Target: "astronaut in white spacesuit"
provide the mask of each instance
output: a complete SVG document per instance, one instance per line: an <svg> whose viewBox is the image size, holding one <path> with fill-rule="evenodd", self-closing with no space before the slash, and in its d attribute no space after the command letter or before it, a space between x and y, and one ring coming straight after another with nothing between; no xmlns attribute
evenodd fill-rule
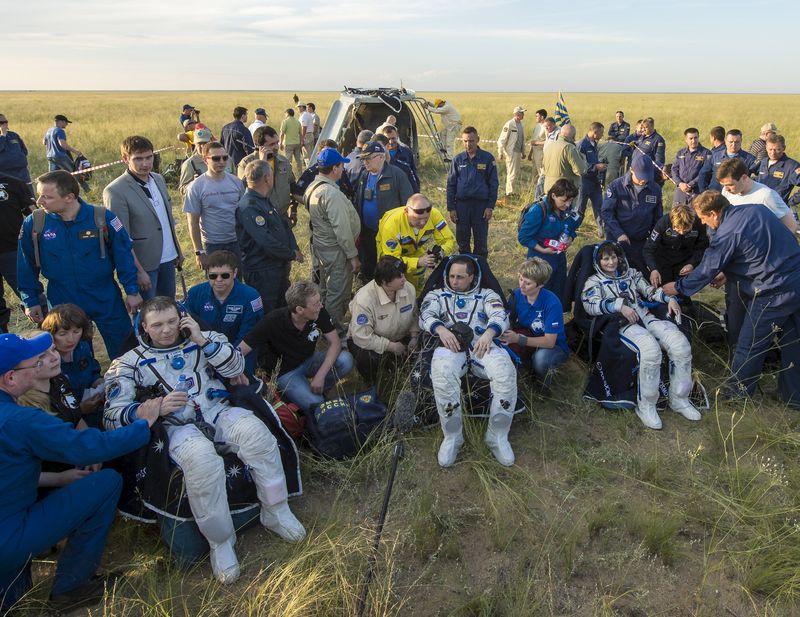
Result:
<svg viewBox="0 0 800 617"><path fill-rule="evenodd" d="M169 456L183 471L187 498L196 524L209 543L211 567L215 577L223 583L233 582L239 577L239 566L234 547L236 537L226 494L226 479L223 460L214 447L216 443L235 453L250 470L261 506L260 523L287 541L300 541L306 532L288 506L286 481L276 440L265 424L249 410L230 406L226 400L214 396L213 391L226 388L217 375L229 378L235 383L245 383L243 355L217 332L201 332L199 325L170 298L157 297L143 304L140 314L142 332L138 332L140 345L114 361L105 376L106 406L104 422L108 431L135 421L140 401L136 400L137 387L159 387L165 394L159 403L169 439ZM198 423L208 429L209 437L198 428Z"/></svg>
<svg viewBox="0 0 800 617"><path fill-rule="evenodd" d="M506 466L514 465L515 458L508 437L517 398L516 370L508 352L494 341L510 326L503 301L493 289L481 288L481 274L478 262L467 255L451 257L445 270L444 288L431 290L424 297L420 313L420 328L440 338L440 346L435 349L431 365L431 381L444 438L438 453L438 462L443 468L453 465L463 441L460 393L461 377L469 370L475 375L489 380L493 397L485 442L499 462Z"/></svg>
<svg viewBox="0 0 800 617"><path fill-rule="evenodd" d="M668 314L680 322L681 309L675 298L666 294L662 289L651 286L639 271L629 267L623 251L616 243L606 241L595 247L593 258L596 273L587 279L581 297L584 308L589 315L596 316L618 313L628 322L618 330L623 344L637 354L639 363L636 413L644 425L653 429L662 429L662 423L656 408L659 396L660 369L662 358L661 347L667 351L670 361L669 406L689 420L698 421L703 417L689 400L692 384L692 359L691 344L675 323L658 318L649 311L645 303L667 304Z"/></svg>

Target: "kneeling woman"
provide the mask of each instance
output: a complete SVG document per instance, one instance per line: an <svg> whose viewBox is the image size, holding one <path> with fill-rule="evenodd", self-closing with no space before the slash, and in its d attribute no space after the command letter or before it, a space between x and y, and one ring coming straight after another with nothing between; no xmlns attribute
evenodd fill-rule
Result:
<svg viewBox="0 0 800 617"><path fill-rule="evenodd" d="M524 262L519 269L519 287L511 293L509 300L511 328L502 335L502 340L510 346L526 362L530 359L535 373L545 386L550 386L554 369L566 361L570 353L564 329L562 304L557 295L545 287L553 272L551 265L541 258L535 257Z"/></svg>
<svg viewBox="0 0 800 617"><path fill-rule="evenodd" d="M563 178L556 181L542 200L532 205L527 211L520 222L517 241L528 249L527 258L538 257L549 263L552 268L552 274L545 287L561 298L566 280L567 270L566 250L575 237L580 220L576 212L573 216L569 211L573 200L577 195L577 188L568 180Z"/></svg>
<svg viewBox="0 0 800 617"><path fill-rule="evenodd" d="M357 292L350 305L351 319L349 327L348 346L359 372L370 383L376 383L381 359L387 356L398 358L413 350L416 346L419 334L415 287L405 279L406 263L393 256L382 256L377 263L374 280L366 284Z"/></svg>

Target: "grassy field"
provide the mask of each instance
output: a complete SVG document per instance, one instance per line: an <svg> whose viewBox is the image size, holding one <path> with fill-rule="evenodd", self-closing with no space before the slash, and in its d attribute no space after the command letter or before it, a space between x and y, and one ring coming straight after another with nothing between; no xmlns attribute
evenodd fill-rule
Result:
<svg viewBox="0 0 800 617"><path fill-rule="evenodd" d="M366 614L430 616L790 616L800 614L800 442L797 418L774 398L774 374L763 379L763 395L741 407L713 402L702 422L691 424L673 412L665 412L663 431L646 430L631 412L605 412L581 398L586 368L573 358L548 399L537 394L526 376L519 381L530 412L516 418L510 435L518 463L508 470L499 466L481 442L485 421L466 422L467 442L454 469L441 470L436 463L439 428L419 429L407 437L407 456L401 463ZM212 582L207 562L187 574L174 569L153 528L119 519L112 532L106 566L128 572L113 596L91 614L122 616L210 615L353 616L391 459L392 439L387 436L354 460L328 463L303 455L305 495L292 504L310 534L300 545L287 545L261 529L241 533L237 548L243 567L242 580L228 588ZM294 93L25 93L4 93L1 110L28 143L33 175L46 169L40 140L55 113L64 113L76 122L68 127L69 140L95 163L118 159L118 143L128 134L144 134L160 147L174 144L181 105L190 102L202 110L202 119L217 132L235 105L266 107L275 126ZM682 129L697 126L704 140L711 125L742 128L746 147L764 122L775 122L786 137L791 156L800 137L799 96L564 94L579 136L594 119L610 125L615 109L624 109L629 122L650 114L667 142L667 161L682 147ZM515 105L552 110L555 93L446 95L487 141L493 141ZM500 208L490 228L490 262L504 286L513 287L524 250L516 243L516 208ZM695 370L711 393L726 369L727 352L695 342ZM423 191L443 207L444 171L427 148L422 154ZM37 587L27 607L33 615L48 591L53 562L36 562ZM119 167L96 173L88 199L98 203L104 185L123 170ZM302 99L314 101L323 120L335 93L297 93ZM595 239L586 224L574 249ZM305 220L296 229L302 248L308 248ZM185 222L178 216L184 249L190 248ZM308 276L306 264L292 269L294 279ZM402 371L389 377L400 388L406 376ZM200 274L190 267L188 283L199 281ZM343 385L347 390L362 386L353 378ZM15 314L15 328L25 328L24 318Z"/></svg>

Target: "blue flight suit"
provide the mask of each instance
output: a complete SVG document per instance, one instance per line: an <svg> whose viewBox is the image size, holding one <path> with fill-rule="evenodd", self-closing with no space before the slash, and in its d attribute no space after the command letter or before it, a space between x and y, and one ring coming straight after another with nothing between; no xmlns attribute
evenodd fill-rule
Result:
<svg viewBox="0 0 800 617"><path fill-rule="evenodd" d="M485 208L495 208L498 189L498 175L494 156L488 152L479 148L471 159L467 152L463 151L454 156L449 169L447 179L447 211L455 211L458 219L456 223L456 238L460 253L473 253L477 255L488 256L488 222L484 218ZM470 234L474 242L474 251L470 251Z"/></svg>
<svg viewBox="0 0 800 617"><path fill-rule="evenodd" d="M613 181L607 188L601 211L607 239L616 243L621 235L628 235L630 246L624 249L631 266L644 273L646 269L643 253L645 243L657 221L662 217L663 213L661 188L655 181L651 181L637 193L634 189L630 171L624 176Z"/></svg>
<svg viewBox="0 0 800 617"><path fill-rule="evenodd" d="M772 345L774 336L778 336L781 355L781 369L778 374L778 388L784 400L795 407L800 406L800 247L793 235L778 218L760 204L729 207L724 210L722 219L699 265L690 273L676 283L677 292L690 296L704 288L720 272L724 272L732 289L737 290L748 312L740 322L729 384L752 395L763 366L764 356Z"/></svg>
<svg viewBox="0 0 800 617"><path fill-rule="evenodd" d="M411 185L413 193L420 193L420 183L413 152L410 148L398 144L397 150L389 150L392 163L399 166L405 173Z"/></svg>
<svg viewBox="0 0 800 617"><path fill-rule="evenodd" d="M713 150L711 157L707 158L700 172L698 179L698 192L701 193L707 190L715 190L721 192L722 188L716 176L719 167L726 159L734 157L728 157L726 146L722 146L718 149ZM757 171L758 167L755 162L755 157L747 151L741 150L734 155L741 158L745 165L751 173Z"/></svg>
<svg viewBox="0 0 800 617"><path fill-rule="evenodd" d="M684 193L681 189L676 186L673 198L673 204L684 203L688 203L693 197L699 193L698 186L700 171L703 167L707 159L711 157L711 151L703 146L698 144L698 148L694 151L690 151L688 147L681 148L677 153L676 158L671 169L671 176L676 184L685 183L690 186L693 191L689 194Z"/></svg>
<svg viewBox="0 0 800 617"><path fill-rule="evenodd" d="M581 219L576 209L567 212L554 211L545 196L542 201L532 205L523 217L518 233L518 242L527 248L527 258L538 257L548 262L553 270L551 277L544 287L554 293L561 299L566 281L567 269L566 252L550 253L541 253L534 248L538 245L544 245L546 240L558 240L565 233L574 239Z"/></svg>
<svg viewBox="0 0 800 617"><path fill-rule="evenodd" d="M787 205L792 206L800 203L800 191L791 198L790 195L795 186L800 186L800 162L790 158L783 154L779 160L770 165L770 161L768 157L763 158L759 165L757 181L776 191L781 197Z"/></svg>
<svg viewBox="0 0 800 617"><path fill-rule="evenodd" d="M226 150L233 160L234 168L238 166L239 162L256 149L250 132L246 125L240 120L235 120L222 127L220 134L220 140Z"/></svg>
<svg viewBox="0 0 800 617"><path fill-rule="evenodd" d="M208 330L224 334L231 343L237 347L244 337L265 314L259 291L235 279L233 287L224 302L220 302L214 294L210 282L201 283L190 288L184 303L185 309L198 321L203 331ZM252 373L255 367L258 354L248 354L245 359L246 368Z"/></svg>
<svg viewBox="0 0 800 617"><path fill-rule="evenodd" d="M242 252L243 275L245 283L253 288L260 294L265 312L269 312L276 308L286 305L285 294L289 286L289 276L292 260L296 259L297 243L288 221L280 216L269 200L252 189L248 189L240 200L235 214L237 239Z"/></svg>
<svg viewBox="0 0 800 617"><path fill-rule="evenodd" d="M577 143L577 149L585 157L587 164L587 172L581 176L581 180L577 208L582 220L585 215L587 203L591 199L594 216L599 228L601 228L602 224L600 216L600 211L603 198L601 179L597 170L596 166L599 162L596 142L593 142L587 135Z"/></svg>
<svg viewBox="0 0 800 617"><path fill-rule="evenodd" d="M74 303L81 307L91 320L97 325L111 360L120 355L121 345L132 330L131 322L114 276L115 272L127 295L139 294L136 272L132 251L132 242L121 222L111 211L106 211L106 223L108 238L105 257L101 257L99 237L103 232L95 227L93 207L79 198L80 208L74 221L65 222L57 214L47 214L42 232L38 240L41 264L41 274L48 280L47 297L51 306L64 303ZM17 264L18 286L22 302L29 308L39 305L39 295L43 289L36 270L32 236L33 216L29 214L24 221L18 245Z"/></svg>
<svg viewBox="0 0 800 617"><path fill-rule="evenodd" d="M621 123L613 122L608 129L608 137L613 140L623 142L627 139L630 133L630 124L623 120Z"/></svg>
<svg viewBox="0 0 800 617"><path fill-rule="evenodd" d="M643 135L639 137L636 143L641 151L649 156L658 167L663 169L665 162L666 145L663 137L655 130L651 135L647 136Z"/></svg>
<svg viewBox="0 0 800 617"><path fill-rule="evenodd" d="M73 351L72 360L67 362L62 359L61 364L61 371L66 377L78 401L82 399L84 390L91 388L93 383L102 377L100 366L94 355L90 342L85 340L81 340Z"/></svg>
<svg viewBox="0 0 800 617"><path fill-rule="evenodd" d="M18 134L9 130L5 136L0 135L0 172L23 181L28 185L31 181L27 159L28 151L24 142Z"/></svg>
<svg viewBox="0 0 800 617"><path fill-rule="evenodd" d="M85 466L115 458L147 445L151 430L144 419L120 429L106 433L93 429L77 431L69 424L43 411L17 405L9 394L0 391L0 468L4 469L0 479L0 615L32 586L27 565L32 557L48 549L67 536L68 542L58 561L52 593L61 594L83 585L94 575L100 563L107 535L116 513L116 508L122 485L122 478L112 469L103 469L53 491L37 502L37 489L42 460Z"/></svg>

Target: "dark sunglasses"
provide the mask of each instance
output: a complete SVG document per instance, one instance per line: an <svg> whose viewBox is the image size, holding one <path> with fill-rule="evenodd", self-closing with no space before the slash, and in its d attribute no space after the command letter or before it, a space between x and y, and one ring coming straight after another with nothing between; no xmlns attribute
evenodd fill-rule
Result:
<svg viewBox="0 0 800 617"><path fill-rule="evenodd" d="M229 160L229 156L227 155L216 155L208 157L214 162L218 162L222 161L225 162Z"/></svg>
<svg viewBox="0 0 800 617"><path fill-rule="evenodd" d="M7 120L0 120L0 125L4 125L9 123L8 122Z"/></svg>
<svg viewBox="0 0 800 617"><path fill-rule="evenodd" d="M232 275L230 272L223 272L221 273L208 273L208 279L213 280L217 280L215 279L220 278L224 280L230 279Z"/></svg>
<svg viewBox="0 0 800 617"><path fill-rule="evenodd" d="M421 214L430 213L432 210L432 205L428 207L423 209L417 209L411 208L412 211L417 214Z"/></svg>

